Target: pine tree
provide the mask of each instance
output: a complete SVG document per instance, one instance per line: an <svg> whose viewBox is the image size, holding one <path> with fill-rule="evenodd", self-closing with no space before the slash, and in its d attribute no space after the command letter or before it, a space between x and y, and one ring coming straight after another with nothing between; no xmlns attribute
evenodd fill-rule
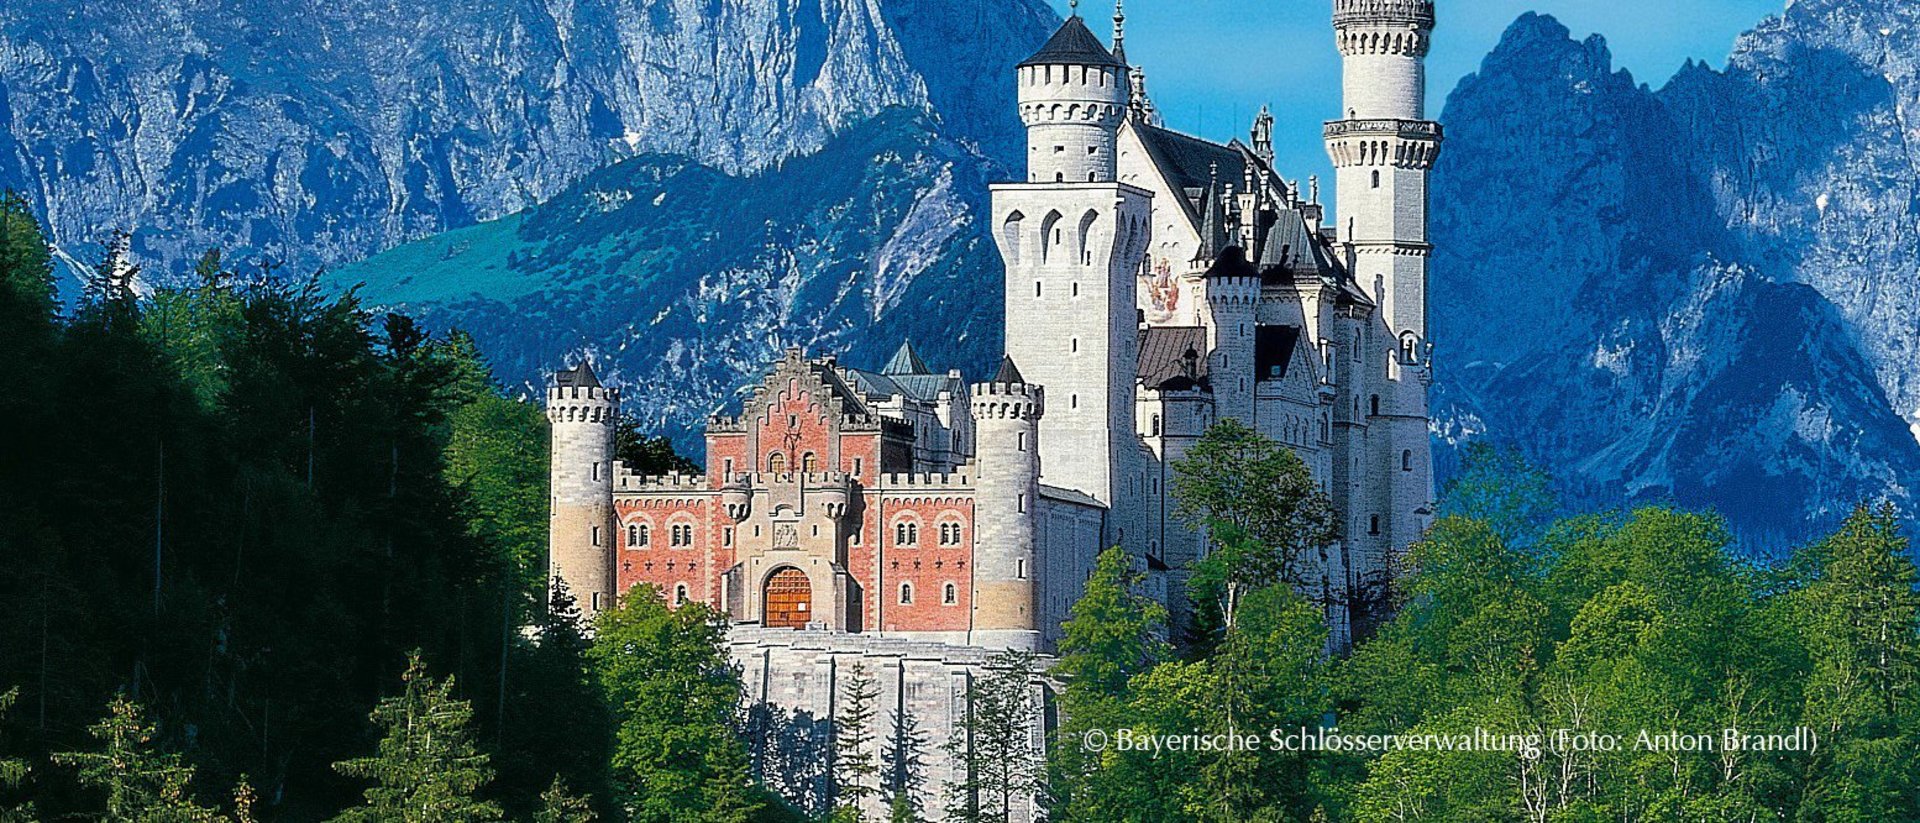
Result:
<svg viewBox="0 0 1920 823"><path fill-rule="evenodd" d="M20 790L26 782L29 772L27 764L22 760L0 758L0 791L11 792ZM34 809L30 803L16 808L0 807L0 823L24 823L35 819ZM0 719L4 719L17 699L19 693L17 689L13 689L0 694Z"/></svg>
<svg viewBox="0 0 1920 823"><path fill-rule="evenodd" d="M1042 787L1040 755L1031 738L1037 715L1033 702L1034 654L1010 649L990 657L981 675L967 689L968 710L947 746L957 777L948 787L947 819L959 823L1006 823L1024 798L1037 798Z"/></svg>
<svg viewBox="0 0 1920 823"><path fill-rule="evenodd" d="M872 748L876 736L873 728L879 691L877 684L862 665L856 664L852 669L842 694L843 706L834 726L834 784L836 806L855 810L856 818L868 798L875 796L880 792L875 779L880 771Z"/></svg>
<svg viewBox="0 0 1920 823"><path fill-rule="evenodd" d="M375 781L364 793L365 805L344 812L335 820L353 822L457 823L500 820L503 814L495 804L477 798L493 778L487 755L479 752L473 738L471 705L454 697L452 678L436 684L417 652L409 657L401 695L382 699L370 716L376 727L386 730L375 756L335 763L335 769L346 776Z"/></svg>
<svg viewBox="0 0 1920 823"><path fill-rule="evenodd" d="M556 776L548 790L541 794L542 807L534 818L534 823L593 823L597 818L587 800L571 794L562 778Z"/></svg>
<svg viewBox="0 0 1920 823"><path fill-rule="evenodd" d="M883 779L894 819L898 820L903 813L917 820L922 809L920 798L925 770L924 759L928 743L926 735L919 727L917 719L903 708L892 713L892 727L883 747L882 758L885 765Z"/></svg>
<svg viewBox="0 0 1920 823"><path fill-rule="evenodd" d="M100 745L99 751L55 753L53 763L75 769L80 785L106 793L105 819L117 823L209 823L223 819L216 810L198 805L192 798L189 785L195 770L182 764L179 755L156 751L154 744L155 730L138 704L119 696L110 703L108 716L89 728L89 735Z"/></svg>

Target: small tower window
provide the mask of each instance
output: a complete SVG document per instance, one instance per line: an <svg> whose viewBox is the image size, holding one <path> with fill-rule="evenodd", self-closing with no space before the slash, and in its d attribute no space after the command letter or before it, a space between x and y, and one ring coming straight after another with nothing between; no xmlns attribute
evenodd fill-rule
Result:
<svg viewBox="0 0 1920 823"><path fill-rule="evenodd" d="M1381 407L1380 398L1377 394L1370 397L1370 414L1373 416L1379 416L1381 413Z"/></svg>
<svg viewBox="0 0 1920 823"><path fill-rule="evenodd" d="M914 596L912 583L901 583L899 590L899 604L904 605L912 605Z"/></svg>
<svg viewBox="0 0 1920 823"><path fill-rule="evenodd" d="M1023 452L1028 450L1027 436L1027 432L1019 432L1016 436L1016 446L1017 450Z"/></svg>
<svg viewBox="0 0 1920 823"><path fill-rule="evenodd" d="M1162 418L1160 414L1156 414L1151 416L1150 436L1159 436L1162 431Z"/></svg>
<svg viewBox="0 0 1920 823"><path fill-rule="evenodd" d="M1372 188L1377 189L1381 187L1381 174L1378 170L1374 170L1371 175L1371 182Z"/></svg>
<svg viewBox="0 0 1920 823"><path fill-rule="evenodd" d="M1055 183L1064 183L1064 172L1056 172L1056 176Z"/></svg>
<svg viewBox="0 0 1920 823"><path fill-rule="evenodd" d="M1402 472L1412 472L1412 454L1411 450L1403 450L1402 457Z"/></svg>
<svg viewBox="0 0 1920 823"><path fill-rule="evenodd" d="M683 583L675 586L675 606L683 606L689 602L689 593L687 585Z"/></svg>
<svg viewBox="0 0 1920 823"><path fill-rule="evenodd" d="M1369 530L1369 535L1380 535L1380 519L1378 515L1373 515L1370 517Z"/></svg>
<svg viewBox="0 0 1920 823"><path fill-rule="evenodd" d="M942 601L944 605L957 605L958 601L957 594L957 585L950 582L943 585Z"/></svg>
<svg viewBox="0 0 1920 823"><path fill-rule="evenodd" d="M728 458L724 461L723 478L728 480L732 479L734 472L734 459Z"/></svg>
<svg viewBox="0 0 1920 823"><path fill-rule="evenodd" d="M1027 562L1023 557L1016 560L1016 575L1017 579L1027 579Z"/></svg>
<svg viewBox="0 0 1920 823"><path fill-rule="evenodd" d="M591 545L597 547L602 546L602 530L600 526L593 526L591 529Z"/></svg>
<svg viewBox="0 0 1920 823"><path fill-rule="evenodd" d="M602 478L603 464L598 461L594 461L591 467L591 480L594 482L600 482Z"/></svg>

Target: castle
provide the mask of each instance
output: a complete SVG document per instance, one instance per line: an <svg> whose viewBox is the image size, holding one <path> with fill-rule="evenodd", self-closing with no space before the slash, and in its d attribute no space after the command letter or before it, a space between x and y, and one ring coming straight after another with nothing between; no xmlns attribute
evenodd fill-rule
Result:
<svg viewBox="0 0 1920 823"><path fill-rule="evenodd" d="M1365 629L1399 552L1427 528L1434 508L1427 397L1432 374L1426 320L1428 174L1440 150L1441 127L1425 117L1424 61L1435 20L1432 0L1334 0L1335 39L1344 61L1344 115L1323 130L1338 179L1331 227L1314 180L1305 195L1273 168L1272 117L1263 109L1247 140L1220 144L1165 129L1124 49L1124 14L1117 8L1111 50L1076 15L1016 71L1019 113L1029 132L1026 180L992 187L991 228L1005 265L1006 359L982 382L926 366L908 344L876 371L789 351L769 368L737 414L709 420L704 476L636 477L613 459L618 394L583 364L557 374L548 396L553 442L551 571L593 612L637 584L654 584L674 603L707 602L736 621L735 650L755 698L832 715L836 674L852 661L882 672L883 700L928 713L932 730L948 727L967 674L991 648L1050 651L1102 548L1119 545L1131 553L1179 624L1188 619L1185 577L1208 539L1176 516L1171 469L1215 421L1234 418L1283 443L1303 459L1342 515L1342 539L1301 571L1340 646Z"/></svg>

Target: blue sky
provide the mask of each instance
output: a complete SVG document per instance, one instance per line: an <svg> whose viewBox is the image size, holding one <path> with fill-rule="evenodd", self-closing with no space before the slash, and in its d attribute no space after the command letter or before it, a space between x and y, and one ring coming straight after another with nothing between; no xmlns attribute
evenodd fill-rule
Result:
<svg viewBox="0 0 1920 823"><path fill-rule="evenodd" d="M1339 68L1330 33L1331 0L1127 0L1129 59L1148 71L1148 88L1170 127L1222 140L1242 134L1263 101L1276 107L1275 144L1282 172L1289 175L1329 174L1319 141L1320 123L1339 110ZM1639 82L1661 86L1689 56L1723 67L1735 37L1784 7L1787 0L1439 0L1440 22L1430 66L1430 94L1435 114L1460 77L1473 72L1513 19L1530 10L1554 15L1579 37L1598 32L1609 42L1617 68L1626 67ZM1104 35L1111 29L1112 0L1088 0L1080 6L1091 27ZM1065 15L1067 0L1051 0Z"/></svg>

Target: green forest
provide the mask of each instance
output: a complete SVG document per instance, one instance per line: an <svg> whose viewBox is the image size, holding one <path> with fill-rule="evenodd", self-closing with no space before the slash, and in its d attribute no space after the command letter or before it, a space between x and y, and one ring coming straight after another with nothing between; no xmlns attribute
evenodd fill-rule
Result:
<svg viewBox="0 0 1920 823"><path fill-rule="evenodd" d="M864 819L859 809L887 808L886 820L1009 821L1029 796L1060 821L1793 821L1811 823L1920 820L1920 583L1898 513L1869 506L1780 564L1751 563L1713 514L1661 508L1567 516L1552 497L1553 481L1511 453L1476 447L1443 495L1441 519L1405 559L1390 618L1346 654L1329 654L1327 614L1342 605L1303 595L1302 564L1339 537L1329 503L1290 451L1230 422L1218 425L1176 469L1183 516L1214 539L1193 579L1196 631L1172 638L1142 570L1118 549L1102 556L1055 661L1003 654L975 684L971 711L952 740L932 740L878 706L870 678L849 678L824 762L807 781L766 757L767 719L749 708L725 650L726 619L701 605L669 610L657 591L638 590L587 626L567 593L546 585L546 422L537 401L505 395L472 341L319 289L315 280L207 254L191 272L140 274L117 242L71 306L56 301L51 254L28 202L10 194L0 200L0 434L0 821L481 821L711 823ZM1629 734L1619 751L1549 745L1537 751L1123 750L1090 742L1332 728L1349 736ZM1804 727L1819 740L1812 750L1638 750L1635 731L1791 733ZM621 427L620 457L644 471L689 464L629 423ZM1060 720L1045 752L1028 744L1036 680L1055 689ZM963 765L957 781L930 786L923 763L938 755Z"/></svg>

